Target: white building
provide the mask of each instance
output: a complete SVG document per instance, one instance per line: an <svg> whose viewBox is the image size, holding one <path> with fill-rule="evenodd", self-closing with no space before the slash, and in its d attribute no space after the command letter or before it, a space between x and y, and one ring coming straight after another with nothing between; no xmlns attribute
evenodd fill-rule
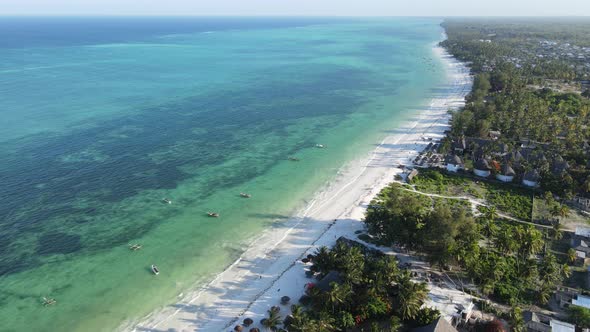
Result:
<svg viewBox="0 0 590 332"><path fill-rule="evenodd" d="M540 177L538 172L536 170L525 172L522 182L523 185L530 187L538 187L539 185L539 181Z"/></svg>
<svg viewBox="0 0 590 332"><path fill-rule="evenodd" d="M489 177L491 173L491 168L488 163L486 159L482 158L477 160L474 166L474 173L476 176L483 177Z"/></svg>
<svg viewBox="0 0 590 332"><path fill-rule="evenodd" d="M503 182L512 182L516 173L515 172L508 164L504 164L501 171L497 174L496 175L496 179Z"/></svg>
<svg viewBox="0 0 590 332"><path fill-rule="evenodd" d="M446 167L447 171L452 172L456 172L464 168L462 160L456 155L447 155L446 159L445 157Z"/></svg>

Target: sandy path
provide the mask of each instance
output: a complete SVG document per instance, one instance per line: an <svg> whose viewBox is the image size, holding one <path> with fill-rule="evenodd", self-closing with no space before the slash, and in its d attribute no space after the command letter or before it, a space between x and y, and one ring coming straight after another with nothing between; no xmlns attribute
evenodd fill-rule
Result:
<svg viewBox="0 0 590 332"><path fill-rule="evenodd" d="M363 229L362 219L367 205L380 190L393 180L400 169L396 168L399 163L407 164L429 143L421 137L441 138L448 127L448 109L460 107L471 88L472 80L466 67L452 58L439 47L434 47L434 54L442 58L449 75L449 84L440 88L432 98L431 105L397 128L366 158L354 161L344 167L334 181L311 201L305 209L291 219L282 227L268 231L233 264L208 285L184 296L183 300L149 316L141 323L126 330L143 331L231 331L236 323L247 317L253 318L258 328L260 320L271 306L279 304L280 297L287 295L295 302L303 293L305 284L310 281L305 277L300 259L320 246L332 246L340 235L355 239L355 231ZM289 311L288 305L281 309L283 316Z"/></svg>

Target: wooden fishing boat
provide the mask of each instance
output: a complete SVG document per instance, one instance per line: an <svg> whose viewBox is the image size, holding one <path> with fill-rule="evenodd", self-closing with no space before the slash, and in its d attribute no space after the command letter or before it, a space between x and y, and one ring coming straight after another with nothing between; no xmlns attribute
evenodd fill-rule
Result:
<svg viewBox="0 0 590 332"><path fill-rule="evenodd" d="M244 198L251 198L251 195L246 193L240 193L240 196Z"/></svg>
<svg viewBox="0 0 590 332"><path fill-rule="evenodd" d="M46 306L53 305L57 303L56 299L43 297L43 305Z"/></svg>
<svg viewBox="0 0 590 332"><path fill-rule="evenodd" d="M300 159L295 157L288 157L288 160L293 161L300 161Z"/></svg>
<svg viewBox="0 0 590 332"><path fill-rule="evenodd" d="M133 251L136 251L141 249L143 247L139 244L132 244L134 245L129 245L129 249Z"/></svg>
<svg viewBox="0 0 590 332"><path fill-rule="evenodd" d="M155 275L159 275L160 272L157 266L152 264L151 266L151 270Z"/></svg>

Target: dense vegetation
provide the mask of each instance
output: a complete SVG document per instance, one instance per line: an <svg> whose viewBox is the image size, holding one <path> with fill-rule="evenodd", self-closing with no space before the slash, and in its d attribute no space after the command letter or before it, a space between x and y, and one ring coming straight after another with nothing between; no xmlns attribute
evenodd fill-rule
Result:
<svg viewBox="0 0 590 332"><path fill-rule="evenodd" d="M329 289L322 289L314 284L308 285L307 293L300 301L303 306L292 305L292 314L285 319L284 326L290 331L343 331L355 327L362 327L366 331L397 331L403 324L409 326L420 326L429 324L441 315L438 311L428 308L422 308L428 293L426 284L413 282L409 271L398 267L398 262L395 257L377 254L369 251L363 252L360 247L340 240L332 250L322 246L313 256L311 271L320 279L331 273L337 272L339 281L329 283ZM273 317L272 309L269 313L269 319Z"/></svg>
<svg viewBox="0 0 590 332"><path fill-rule="evenodd" d="M544 251L546 240L541 232L529 225L514 223L499 219L495 208L483 208L479 217L474 217L464 207L446 204L444 200L434 200L405 190L398 184L392 184L381 192L369 207L365 220L370 234L383 243L399 245L425 253L432 264L444 269L453 266L461 267L466 275L478 285L483 295L489 295L499 301L512 304L519 303L546 303L556 287L569 272L567 265L559 263L554 255Z"/></svg>
<svg viewBox="0 0 590 332"><path fill-rule="evenodd" d="M470 63L475 79L472 91L468 97L465 108L453 115L452 128L449 138L443 146L448 150L450 141L462 136L488 138L490 131L501 131L501 137L496 144L507 144L513 151L524 141L533 142L545 157L536 160L524 160L520 166L522 171L537 169L541 174L543 188L559 194L570 195L576 193L587 195L590 191L590 158L588 141L590 137L590 92L580 83L590 78L590 25L590 20L580 20L548 22L535 20L512 21L498 20L477 20L457 19L444 22L448 37L442 44L451 54ZM566 172L551 172L552 163L561 158L568 162L570 169Z"/></svg>

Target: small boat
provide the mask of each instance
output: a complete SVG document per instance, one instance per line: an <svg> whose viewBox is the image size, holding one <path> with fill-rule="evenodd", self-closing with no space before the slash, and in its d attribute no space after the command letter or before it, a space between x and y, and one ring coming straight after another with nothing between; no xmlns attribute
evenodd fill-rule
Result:
<svg viewBox="0 0 590 332"><path fill-rule="evenodd" d="M43 297L43 305L46 306L53 305L57 303L56 299Z"/></svg>
<svg viewBox="0 0 590 332"><path fill-rule="evenodd" d="M219 217L219 214L214 212L207 212L207 215L210 217L215 217L215 218Z"/></svg>
<svg viewBox="0 0 590 332"><path fill-rule="evenodd" d="M315 147L318 148L325 148L326 146L322 144L316 144Z"/></svg>
<svg viewBox="0 0 590 332"><path fill-rule="evenodd" d="M163 198L162 201L163 203L168 204L172 204L172 201L171 200L167 198Z"/></svg>
<svg viewBox="0 0 590 332"><path fill-rule="evenodd" d="M251 198L251 195L246 193L240 193L240 196L244 198Z"/></svg>
<svg viewBox="0 0 590 332"><path fill-rule="evenodd" d="M152 263L151 268L152 272L156 275L158 275L160 272L156 265L153 265Z"/></svg>
<svg viewBox="0 0 590 332"><path fill-rule="evenodd" d="M293 161L300 161L300 159L295 157L288 157L288 160Z"/></svg>
<svg viewBox="0 0 590 332"><path fill-rule="evenodd" d="M136 251L141 249L143 247L139 244L132 244L134 245L129 245L129 249L133 251Z"/></svg>

